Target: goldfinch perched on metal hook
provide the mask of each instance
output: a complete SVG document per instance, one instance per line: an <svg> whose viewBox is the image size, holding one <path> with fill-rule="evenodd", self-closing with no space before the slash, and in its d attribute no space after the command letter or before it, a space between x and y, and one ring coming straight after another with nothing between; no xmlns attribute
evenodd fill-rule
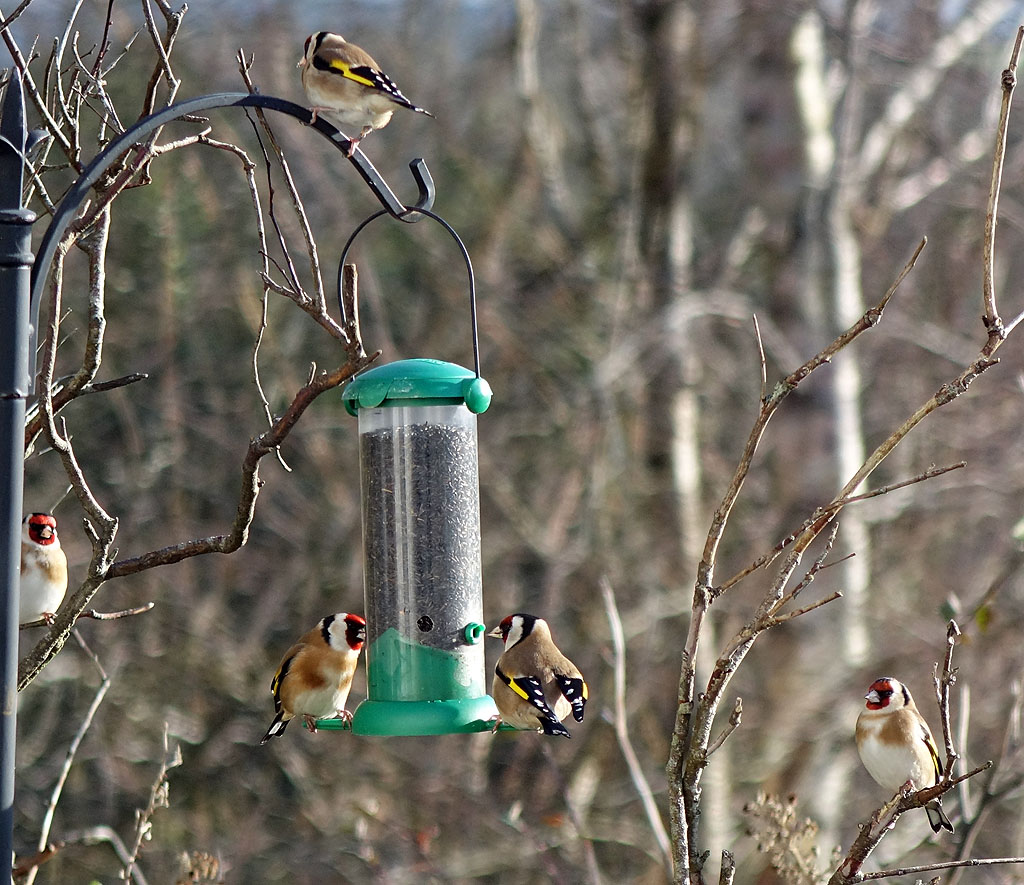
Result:
<svg viewBox="0 0 1024 885"><path fill-rule="evenodd" d="M68 584L67 560L58 538L55 519L50 513L32 513L24 519L21 549L19 622L23 624L43 620L52 625L55 613L64 599Z"/></svg>
<svg viewBox="0 0 1024 885"><path fill-rule="evenodd" d="M496 665L491 691L500 715L493 729L503 722L521 729L539 730L548 735L572 736L560 722L571 712L577 722L583 720L588 688L578 668L560 652L554 643L547 622L530 614L516 613L505 618L487 635L503 639L504 651Z"/></svg>
<svg viewBox="0 0 1024 885"><path fill-rule="evenodd" d="M283 733L289 721L300 716L309 730L316 733L316 720L336 716L350 722L353 716L345 707L361 650L365 641L365 620L357 614L337 613L324 618L289 649L271 683L276 715L260 744Z"/></svg>
<svg viewBox="0 0 1024 885"><path fill-rule="evenodd" d="M366 51L336 34L323 31L310 35L305 42L304 56L299 62L302 84L313 113L312 122L321 114L341 128L357 127L360 133L350 138L348 156L352 156L360 140L374 130L382 128L388 124L396 107L403 107L428 116L433 115L408 100L389 76L382 71L377 63Z"/></svg>
<svg viewBox="0 0 1024 885"><path fill-rule="evenodd" d="M927 723L918 710L907 687L892 677L881 677L872 683L866 696L866 707L859 715L856 726L856 739L859 755L866 769L877 783L894 794L905 789L920 790L933 786L941 780L942 768L934 739ZM941 808L940 799L936 798L924 806L934 833L944 828L953 833L953 827Z"/></svg>

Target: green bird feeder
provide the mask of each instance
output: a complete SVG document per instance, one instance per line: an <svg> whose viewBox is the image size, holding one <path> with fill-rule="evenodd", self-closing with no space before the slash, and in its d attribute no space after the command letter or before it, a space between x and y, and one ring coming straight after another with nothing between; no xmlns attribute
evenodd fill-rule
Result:
<svg viewBox="0 0 1024 885"><path fill-rule="evenodd" d="M346 409L358 419L364 557L367 699L356 708L351 731L365 735L430 735L488 730L497 711L485 681L477 435L476 416L487 408L492 397L488 383L476 373L455 364L429 359L410 359L376 367L353 379L342 394Z"/></svg>

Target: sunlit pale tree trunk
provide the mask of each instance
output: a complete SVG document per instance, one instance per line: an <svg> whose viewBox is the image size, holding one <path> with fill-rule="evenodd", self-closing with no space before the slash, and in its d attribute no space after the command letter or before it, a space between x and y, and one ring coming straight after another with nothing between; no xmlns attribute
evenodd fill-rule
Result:
<svg viewBox="0 0 1024 885"><path fill-rule="evenodd" d="M698 353L703 309L687 309L686 301L702 297L693 288L693 245L694 208L691 175L703 96L703 78L698 61L698 11L692 5L660 0L634 6L636 35L643 49L642 76L650 115L639 144L643 167L639 197L641 211L639 227L642 285L652 316L669 319L658 369L648 383L648 408L651 424L647 458L657 500L652 503L676 538L661 548L666 551L665 586L677 586L679 594L690 594L689 578L694 575L703 550L705 511L701 504L703 480L700 452L702 417L699 394L706 382L704 364ZM719 848L730 843L731 768L727 751L720 754L703 779L701 830L705 843ZM700 678L707 680L717 653L717 631L712 617L705 622L696 662ZM718 875L709 862L708 876Z"/></svg>
<svg viewBox="0 0 1024 885"><path fill-rule="evenodd" d="M823 24L817 11L806 12L794 31L791 46L794 64L797 107L802 121L808 198L805 213L807 263L802 300L809 327L821 340L850 325L864 312L860 270L861 251L849 217L853 196L848 182L852 118L859 104L855 62L846 83L841 132L837 139L836 126L838 110L828 84ZM869 633L865 617L870 580L870 535L861 511L854 507L843 512L839 541L844 549L857 554L843 564L842 589L845 595L839 640L843 652L833 664L832 677L841 680L847 670L862 667L870 651ZM839 354L830 372L832 422L834 429L834 475L838 487L861 466L865 456L860 396L862 379L855 351ZM843 795L849 774L848 760L840 753L814 762L823 796ZM837 840L843 803L825 801L816 808L825 845ZM871 5L864 2L857 7L862 16ZM857 48L851 48L855 60Z"/></svg>

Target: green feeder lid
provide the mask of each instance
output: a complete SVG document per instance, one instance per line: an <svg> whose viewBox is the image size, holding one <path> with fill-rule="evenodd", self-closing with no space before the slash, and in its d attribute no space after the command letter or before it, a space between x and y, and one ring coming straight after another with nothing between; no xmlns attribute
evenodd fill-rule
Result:
<svg viewBox="0 0 1024 885"><path fill-rule="evenodd" d="M488 383L472 371L456 364L432 359L410 359L390 363L367 370L356 377L347 385L342 395L346 411L355 416L361 408L374 408L387 405L450 405L465 404L474 415L484 412L490 404L492 393Z"/></svg>

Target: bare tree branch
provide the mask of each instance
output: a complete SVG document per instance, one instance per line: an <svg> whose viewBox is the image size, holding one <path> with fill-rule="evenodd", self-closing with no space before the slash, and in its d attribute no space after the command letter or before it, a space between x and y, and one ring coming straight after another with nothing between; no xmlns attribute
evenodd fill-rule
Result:
<svg viewBox="0 0 1024 885"><path fill-rule="evenodd" d="M602 576L600 582L606 613L608 619L612 641L614 686L614 711L612 721L618 743L629 770L632 781L640 797L649 824L657 842L667 869L671 873L671 854L668 835L648 780L645 775L630 738L626 705L625 639L613 589L607 576Z"/></svg>
<svg viewBox="0 0 1024 885"><path fill-rule="evenodd" d="M156 810L169 806L169 793L168 774L170 770L182 764L180 746L175 744L172 750L170 746L167 724L165 723L163 733L163 757L156 776L151 787L149 800L146 808L136 810L136 825L133 843L127 858L121 878L127 880L135 869L143 841L150 837L152 826L152 817Z"/></svg>
<svg viewBox="0 0 1024 885"><path fill-rule="evenodd" d="M890 870L871 872L861 874L857 881L877 880L896 876L913 875L947 869L978 867L995 865L1024 864L1024 857L1003 857L1001 858L975 858L914 866Z"/></svg>
<svg viewBox="0 0 1024 885"><path fill-rule="evenodd" d="M985 222L983 273L984 322L989 331L991 348L993 352L1006 333L1000 318L996 301L994 275L996 221L998 214L998 203L1005 157L1009 115L1013 92L1016 82L1016 73L1024 37L1024 25L1018 28L1009 63L1001 78L1002 96L1000 116L997 128L996 142Z"/></svg>
<svg viewBox="0 0 1024 885"><path fill-rule="evenodd" d="M49 859L56 853L56 849L48 843L55 812L79 747L95 716L112 682L97 657L88 646L77 630L75 636L83 650L90 658L100 674L101 683L87 711L68 748L65 759L47 805L41 826L36 855L31 860L31 864L21 863L22 875L26 876L25 885L32 885L40 864Z"/></svg>

